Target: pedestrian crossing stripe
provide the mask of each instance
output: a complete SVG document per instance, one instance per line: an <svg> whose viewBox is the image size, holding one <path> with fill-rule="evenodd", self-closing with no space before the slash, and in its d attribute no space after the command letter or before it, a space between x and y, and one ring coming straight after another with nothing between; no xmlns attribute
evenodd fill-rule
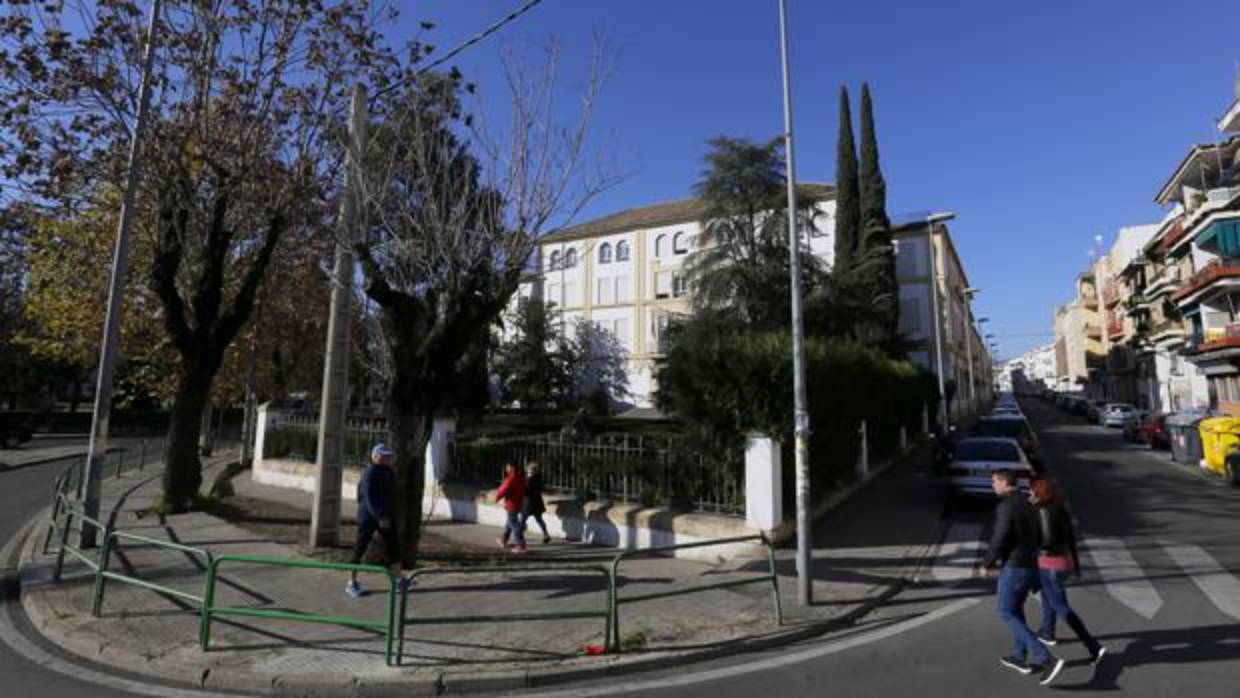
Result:
<svg viewBox="0 0 1240 698"><path fill-rule="evenodd" d="M1164 603L1162 598L1149 581L1144 578L1142 570L1121 540L1115 538L1094 537L1085 539L1085 546L1091 556L1094 566L1102 577L1109 593L1114 599L1147 619L1153 619Z"/></svg>
<svg viewBox="0 0 1240 698"><path fill-rule="evenodd" d="M1240 580L1228 572L1202 548L1196 545L1161 542L1163 549L1221 612L1240 621Z"/></svg>

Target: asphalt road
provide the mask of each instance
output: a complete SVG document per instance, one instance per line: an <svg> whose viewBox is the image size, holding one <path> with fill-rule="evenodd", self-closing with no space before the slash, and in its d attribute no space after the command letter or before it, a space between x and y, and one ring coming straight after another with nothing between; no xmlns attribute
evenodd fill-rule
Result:
<svg viewBox="0 0 1240 698"><path fill-rule="evenodd" d="M904 530L911 537L937 527L942 547L914 585L866 619L862 626L804 645L631 679L539 692L544 696L638 695L645 696L914 696L936 698L1044 696L1047 690L1160 698L1173 695L1228 698L1240 694L1240 538L1235 533L1240 516L1240 490L1198 473L1197 468L1171 463L1168 455L1125 443L1118 431L1096 427L1036 400L1024 406L1041 434L1045 460L1052 475L1067 492L1087 545L1081 550L1086 574L1069 590L1069 600L1110 652L1096 670L1069 629L1061 624L1057 651L1069 665L1050 688L998 665L997 658L1009 651L1012 640L994 612L994 583L969 576L990 532L990 506L976 506L927 516L927 502L942 502L941 486L917 467L874 482L866 498L872 503L892 502L896 506L847 507L823 524L864 541L866 531ZM916 491L926 500L909 505L908 492ZM1036 619L1040 607L1031 600L1026 613Z"/></svg>

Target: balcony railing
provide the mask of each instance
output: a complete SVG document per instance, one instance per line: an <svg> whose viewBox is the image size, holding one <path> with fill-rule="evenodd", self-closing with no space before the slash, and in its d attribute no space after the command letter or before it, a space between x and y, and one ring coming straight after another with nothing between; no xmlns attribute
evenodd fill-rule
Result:
<svg viewBox="0 0 1240 698"><path fill-rule="evenodd" d="M1188 278L1178 291L1172 294L1172 298L1178 303L1222 279L1235 278L1240 278L1240 259L1234 258L1221 258L1212 261L1207 265Z"/></svg>
<svg viewBox="0 0 1240 698"><path fill-rule="evenodd" d="M1170 250L1181 241L1182 241L1188 231L1183 224L1182 218L1171 225L1171 226L1163 236L1159 246L1163 252Z"/></svg>
<svg viewBox="0 0 1240 698"><path fill-rule="evenodd" d="M1207 328L1203 337L1190 347L1193 354L1199 355L1224 349L1240 349L1240 323L1230 323L1222 327Z"/></svg>
<svg viewBox="0 0 1240 698"><path fill-rule="evenodd" d="M1103 295L1103 302L1106 308L1110 308L1116 305L1119 301L1120 296L1118 287L1114 283L1110 283L1104 288Z"/></svg>
<svg viewBox="0 0 1240 698"><path fill-rule="evenodd" d="M1152 279L1146 287L1145 294L1148 298L1154 298L1166 292L1174 290L1180 282L1180 270L1178 266L1170 266L1165 269L1158 275Z"/></svg>

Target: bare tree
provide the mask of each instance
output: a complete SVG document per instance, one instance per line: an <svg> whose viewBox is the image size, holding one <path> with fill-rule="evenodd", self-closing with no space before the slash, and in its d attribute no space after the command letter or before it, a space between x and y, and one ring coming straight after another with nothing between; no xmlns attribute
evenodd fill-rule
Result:
<svg viewBox="0 0 1240 698"><path fill-rule="evenodd" d="M419 81L371 106L378 118L365 152L362 195L369 226L363 239L354 243L365 277L365 294L375 303L384 364L389 367L385 405L390 435L397 454L399 519L405 534L402 563L412 566L417 556L424 479L424 455L435 413L453 401L469 361L484 342L515 290L541 235L571 220L593 197L619 180L587 145L593 111L603 80L601 46L597 44L576 120L570 126L556 126L554 99L559 50L553 43L542 69L533 75L525 63L509 55L505 61L511 116L510 127L499 137L488 132L484 123L465 113L461 94L473 91L457 72L423 75Z"/></svg>

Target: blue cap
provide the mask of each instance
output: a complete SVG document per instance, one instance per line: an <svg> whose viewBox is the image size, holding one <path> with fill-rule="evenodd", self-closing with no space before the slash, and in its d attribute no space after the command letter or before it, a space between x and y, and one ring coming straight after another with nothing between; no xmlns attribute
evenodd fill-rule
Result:
<svg viewBox="0 0 1240 698"><path fill-rule="evenodd" d="M378 443L372 449L370 455L372 460L376 460L380 458L388 457L392 457L395 455L393 450L383 443Z"/></svg>

